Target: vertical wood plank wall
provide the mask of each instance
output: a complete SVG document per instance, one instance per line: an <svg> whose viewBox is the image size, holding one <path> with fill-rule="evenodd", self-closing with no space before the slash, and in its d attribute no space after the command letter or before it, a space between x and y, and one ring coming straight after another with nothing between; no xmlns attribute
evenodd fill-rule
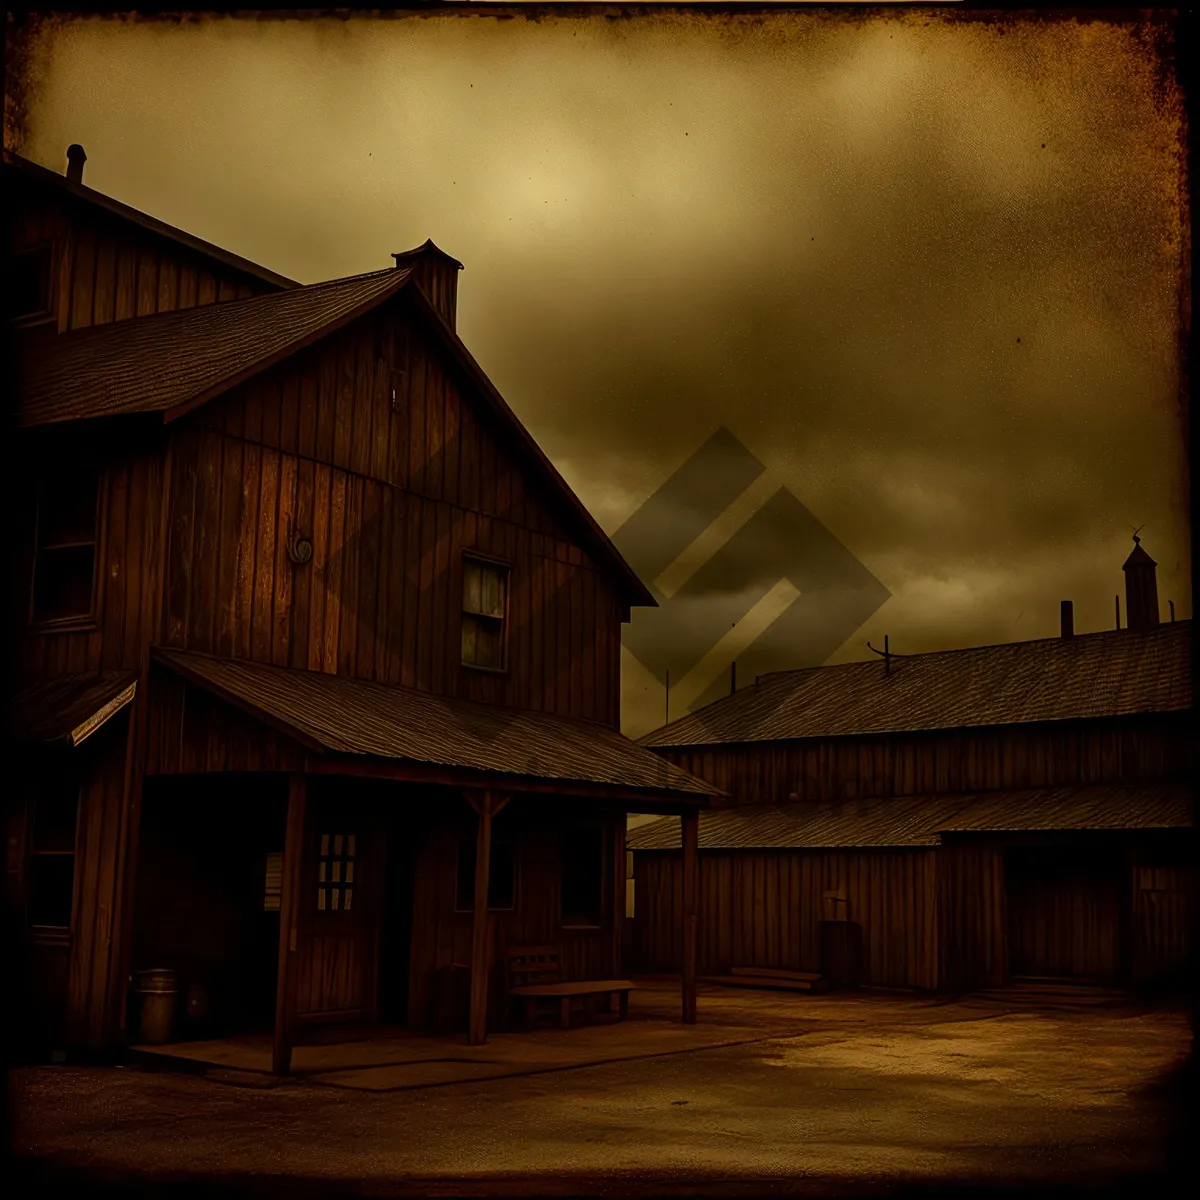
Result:
<svg viewBox="0 0 1200 1200"><path fill-rule="evenodd" d="M713 808L784 802L793 791L803 800L849 799L963 791L1182 778L1195 762L1185 722L1159 717L1147 721L1135 717L1040 727L980 729L941 734L897 734L661 750L670 761L730 793L713 799Z"/></svg>
<svg viewBox="0 0 1200 1200"><path fill-rule="evenodd" d="M110 721L81 748L83 777L78 814L74 890L66 1021L67 1036L72 1044L99 1048L112 1040L119 1018L118 1007L124 1002L124 989L114 986L113 973L120 969L117 941L120 934L122 890L117 873L120 839L122 832L127 731L130 709Z"/></svg>
<svg viewBox="0 0 1200 1200"><path fill-rule="evenodd" d="M1139 848L1132 865L1132 930L1133 950L1132 973L1134 983L1143 985L1178 984L1184 981L1193 954L1195 933L1193 922L1197 869L1196 862L1159 863L1153 855Z"/></svg>
<svg viewBox="0 0 1200 1200"><path fill-rule="evenodd" d="M412 321L391 311L359 323L190 418L175 436L167 597L167 645L360 678L492 703L619 723L620 605L612 584L585 552L478 407L468 400L436 352L425 352ZM462 551L471 549L512 563L506 674L487 673L461 667ZM297 566L288 555L288 540L296 535L312 539L312 561ZM390 361L402 364L394 400Z"/></svg>
<svg viewBox="0 0 1200 1200"><path fill-rule="evenodd" d="M942 989L961 990L1003 985L1007 976L1004 859L1002 847L987 843L965 842L945 845L937 848L939 905L938 941L940 962L939 977Z"/></svg>
<svg viewBox="0 0 1200 1200"><path fill-rule="evenodd" d="M148 230L132 226L113 215L30 195L31 199L19 204L9 233L13 252L53 240L56 256L54 285L59 333L133 317L181 309L278 290L274 285Z"/></svg>
<svg viewBox="0 0 1200 1200"><path fill-rule="evenodd" d="M704 852L700 855L700 926L698 960L700 974L723 973L733 966L757 966L809 971L818 971L824 892L839 891L849 902L849 919L863 925L864 983L934 989L937 985L937 898L935 852L926 850L842 851L837 850ZM635 959L638 969L649 972L672 972L680 970L681 863L679 854L643 852L635 854Z"/></svg>

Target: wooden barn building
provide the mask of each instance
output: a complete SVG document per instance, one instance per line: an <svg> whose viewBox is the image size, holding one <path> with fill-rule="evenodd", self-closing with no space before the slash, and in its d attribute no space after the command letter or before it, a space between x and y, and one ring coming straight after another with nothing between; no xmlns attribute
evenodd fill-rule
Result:
<svg viewBox="0 0 1200 1200"><path fill-rule="evenodd" d="M1191 710L1192 622L1159 623L1153 560L1137 545L1126 564L1128 628L1077 636L1065 601L1061 637L771 674L641 739L673 764L707 779L725 792L700 819L699 972L718 979L733 970L774 969L875 986L963 991L995 987L1020 979L1094 981L1114 985L1167 985L1179 981L1191 951L1196 852L1191 805L1195 750ZM636 963L645 970L676 970L680 955L669 932L680 916L679 824L665 818L633 830L629 843L634 858Z"/></svg>
<svg viewBox="0 0 1200 1200"><path fill-rule="evenodd" d="M12 649L19 675L12 719L24 779L7 806L7 897L26 928L34 1001L51 1045L109 1049L135 1037L132 985L142 971L170 971L211 1031L274 1030L277 1070L304 1023L384 1022L425 1029L436 1016L433 983L454 963L470 968L469 1036L477 1042L504 1017L506 946L558 945L564 980L620 979L625 896L625 827L629 810L682 815L688 830L715 789L623 737L618 729L621 626L650 596L472 358L454 330L459 263L428 241L382 270L304 287L99 194L82 183L84 152L72 146L66 177L6 153L3 166L11 266L10 327L17 344L19 491ZM684 1020L694 1020L694 985L684 980Z"/></svg>

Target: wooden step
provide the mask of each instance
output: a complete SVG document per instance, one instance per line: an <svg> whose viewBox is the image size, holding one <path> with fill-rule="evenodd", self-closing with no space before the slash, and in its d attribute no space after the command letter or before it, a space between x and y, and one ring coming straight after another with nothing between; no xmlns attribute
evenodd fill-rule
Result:
<svg viewBox="0 0 1200 1200"><path fill-rule="evenodd" d="M740 966L730 967L730 974L738 976L748 976L789 980L805 982L815 982L820 981L824 978L820 973L795 971L781 969Z"/></svg>
<svg viewBox="0 0 1200 1200"><path fill-rule="evenodd" d="M828 990L828 983L822 976L811 980L782 978L775 976L757 976L745 974L722 976L702 977L703 982L732 987L761 990L771 990L818 993Z"/></svg>

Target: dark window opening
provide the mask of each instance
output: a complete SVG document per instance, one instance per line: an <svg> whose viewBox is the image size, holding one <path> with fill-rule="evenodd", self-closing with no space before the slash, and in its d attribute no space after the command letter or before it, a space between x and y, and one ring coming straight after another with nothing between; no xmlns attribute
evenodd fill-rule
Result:
<svg viewBox="0 0 1200 1200"><path fill-rule="evenodd" d="M99 473L97 467L84 463L74 463L70 470L57 471L55 480L44 482L39 491L37 509L36 555L33 584L32 615L35 623L83 619L93 616L96 569L99 492Z"/></svg>
<svg viewBox="0 0 1200 1200"><path fill-rule="evenodd" d="M495 670L504 670L505 630L509 581L508 567L466 556L463 563L462 663L466 665Z"/></svg>
<svg viewBox="0 0 1200 1200"><path fill-rule="evenodd" d="M39 781L33 797L29 849L29 877L27 899L27 919L30 926L66 931L71 923L75 866L75 849L78 814L78 783L67 770L57 769L46 772Z"/></svg>
<svg viewBox="0 0 1200 1200"><path fill-rule="evenodd" d="M8 316L12 320L52 315L52 280L53 258L52 246L48 244L14 255L11 265L12 270L8 292Z"/></svg>
<svg viewBox="0 0 1200 1200"><path fill-rule="evenodd" d="M514 844L508 837L492 838L489 859L488 910L513 910L515 906L516 882L516 857ZM474 837L460 840L458 853L456 883L456 911L473 911L476 861L476 843Z"/></svg>
<svg viewBox="0 0 1200 1200"><path fill-rule="evenodd" d="M600 926L603 918L604 880L604 851L602 830L592 828L569 831L562 836L562 918L564 926Z"/></svg>

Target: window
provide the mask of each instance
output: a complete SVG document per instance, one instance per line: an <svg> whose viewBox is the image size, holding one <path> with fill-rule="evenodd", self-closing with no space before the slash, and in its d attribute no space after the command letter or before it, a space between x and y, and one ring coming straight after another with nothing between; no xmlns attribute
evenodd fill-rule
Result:
<svg viewBox="0 0 1200 1200"><path fill-rule="evenodd" d="M604 887L604 851L602 831L595 826L567 831L562 837L562 919L565 927L596 927L602 923Z"/></svg>
<svg viewBox="0 0 1200 1200"><path fill-rule="evenodd" d="M513 910L515 906L516 878L516 857L514 844L511 838L503 835L497 837L493 834L490 849L488 899L488 910ZM476 843L473 836L459 841L456 884L456 911L473 911L476 861Z"/></svg>
<svg viewBox="0 0 1200 1200"><path fill-rule="evenodd" d="M53 246L47 243L14 255L8 291L8 316L12 320L52 316L52 304Z"/></svg>
<svg viewBox="0 0 1200 1200"><path fill-rule="evenodd" d="M36 623L86 619L93 615L97 551L99 472L93 464L77 462L68 470L56 471L54 479L42 481L38 494L32 616Z"/></svg>
<svg viewBox="0 0 1200 1200"><path fill-rule="evenodd" d="M276 912L281 911L283 867L284 856L283 852L272 852L267 855L265 869L265 877L263 911L268 912Z"/></svg>
<svg viewBox="0 0 1200 1200"><path fill-rule="evenodd" d="M356 848L356 834L321 834L319 847L317 907L319 911L338 911L347 912L352 909L355 878Z"/></svg>
<svg viewBox="0 0 1200 1200"><path fill-rule="evenodd" d="M464 584L462 630L462 661L464 665L498 671L504 669L504 639L508 592L509 572L506 566L465 555L463 572Z"/></svg>
<svg viewBox="0 0 1200 1200"><path fill-rule="evenodd" d="M29 925L37 929L67 933L71 923L75 866L75 849L79 791L78 782L66 768L55 768L44 773L38 782L30 812L29 879L27 898L27 917Z"/></svg>

